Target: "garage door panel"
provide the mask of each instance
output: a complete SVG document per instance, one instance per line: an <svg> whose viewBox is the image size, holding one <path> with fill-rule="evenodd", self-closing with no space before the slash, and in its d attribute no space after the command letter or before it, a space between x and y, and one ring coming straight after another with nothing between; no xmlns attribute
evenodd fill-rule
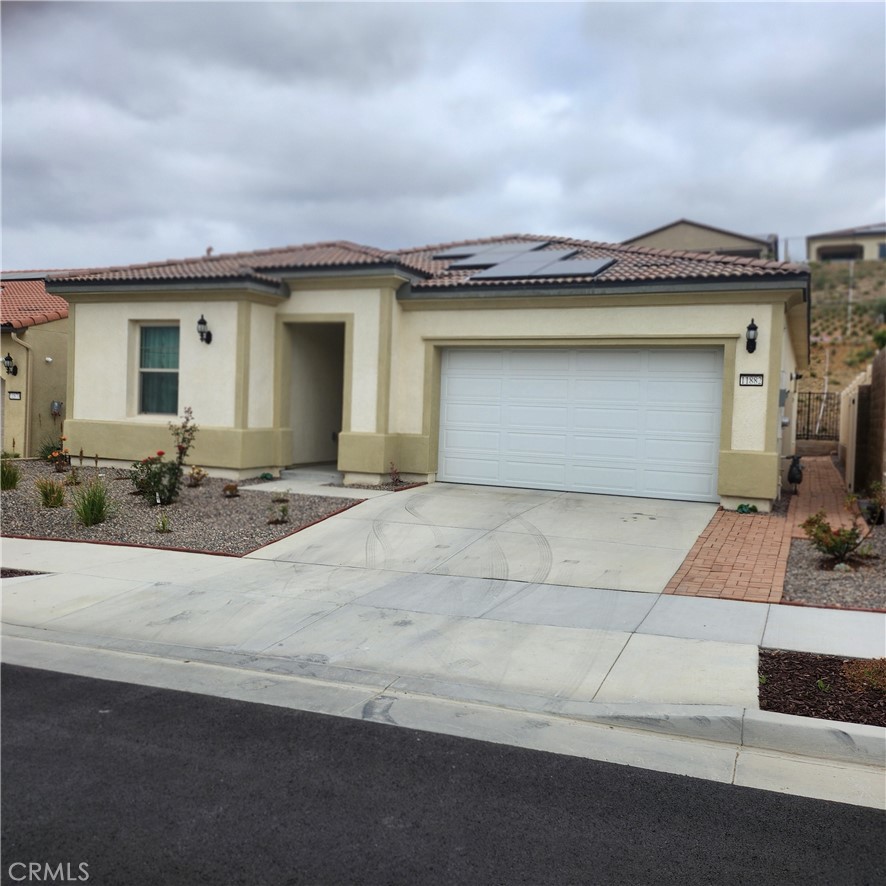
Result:
<svg viewBox="0 0 886 886"><path fill-rule="evenodd" d="M511 483L523 486L528 486L532 484L539 484L544 488L553 488L562 489L567 482L566 465L554 463L539 463L535 461L525 461L514 459L506 459L503 464L502 480L506 483Z"/></svg>
<svg viewBox="0 0 886 886"><path fill-rule="evenodd" d="M662 349L648 351L648 369L654 373L664 373L691 374L707 373L714 377L719 377L721 370L721 352L713 350Z"/></svg>
<svg viewBox="0 0 886 886"><path fill-rule="evenodd" d="M644 459L648 462L689 462L704 466L708 465L715 456L717 448L712 441L695 440L687 439L682 440L655 438L647 438Z"/></svg>
<svg viewBox="0 0 886 886"><path fill-rule="evenodd" d="M641 441L634 437L618 437L574 435L572 453L578 458L601 458L610 459L624 458L637 459L640 453Z"/></svg>
<svg viewBox="0 0 886 886"><path fill-rule="evenodd" d="M620 495L635 495L638 487L638 471L636 467L630 467L608 464L604 465L576 465L573 472L574 488L580 491L597 492Z"/></svg>
<svg viewBox="0 0 886 886"><path fill-rule="evenodd" d="M506 450L514 453L535 455L566 456L568 443L566 435L518 433L507 433L503 436Z"/></svg>
<svg viewBox="0 0 886 886"><path fill-rule="evenodd" d="M502 379L479 375L452 376L447 381L445 388L445 394L448 399L456 398L491 399L497 401L502 397Z"/></svg>
<svg viewBox="0 0 886 886"><path fill-rule="evenodd" d="M506 410L507 425L512 427L531 428L566 428L569 420L569 409L565 406L557 407L553 406L549 407L538 405L510 405Z"/></svg>
<svg viewBox="0 0 886 886"><path fill-rule="evenodd" d="M718 402L721 390L721 385L712 381L696 381L671 379L664 381L650 381L647 388L649 400L663 404L680 405L684 404L699 405L713 405Z"/></svg>
<svg viewBox="0 0 886 886"><path fill-rule="evenodd" d="M667 431L682 434L719 436L719 414L711 411L691 411L683 408L678 411L670 411L662 409L651 409L646 412L644 426L648 431L655 432Z"/></svg>
<svg viewBox="0 0 886 886"><path fill-rule="evenodd" d="M485 403L465 403L449 402L441 411L441 422L450 425L478 425L498 427L501 423L502 411L500 405Z"/></svg>
<svg viewBox="0 0 886 886"><path fill-rule="evenodd" d="M578 372L585 372L602 373L606 375L616 374L620 377L640 374L642 367L642 351L638 350L608 349L588 350L574 351L574 366Z"/></svg>
<svg viewBox="0 0 886 886"><path fill-rule="evenodd" d="M499 349L444 352L441 385L439 480L716 502L722 382L722 351L717 349Z"/></svg>
<svg viewBox="0 0 886 886"><path fill-rule="evenodd" d="M574 386L574 396L577 401L590 402L606 402L623 403L638 402L641 397L642 387L640 382L636 380L610 379L592 379L578 378Z"/></svg>
<svg viewBox="0 0 886 886"><path fill-rule="evenodd" d="M691 495L696 495L700 501L714 496L716 491L709 474L688 471L666 470L658 471L646 468L643 472L644 487L655 497L672 498L686 498Z"/></svg>
<svg viewBox="0 0 886 886"><path fill-rule="evenodd" d="M515 400L546 401L568 401L570 394L570 388L569 379L565 377L537 378L524 377L508 379L504 388L505 396Z"/></svg>
<svg viewBox="0 0 886 886"><path fill-rule="evenodd" d="M570 356L572 352L561 350L521 350L517 358L512 360L513 354L509 355L507 365L510 375L517 376L534 375L538 373L558 373L563 374L569 372L571 361Z"/></svg>
<svg viewBox="0 0 886 886"><path fill-rule="evenodd" d="M448 451L468 451L497 453L501 447L501 433L497 431L487 431L456 428L450 428L442 433L443 444Z"/></svg>
<svg viewBox="0 0 886 886"><path fill-rule="evenodd" d="M464 457L456 455L446 456L445 462L441 464L441 470L445 470L445 474L464 478L462 482L490 483L495 484L499 482L500 462L498 458L492 459L485 459L473 457Z"/></svg>
<svg viewBox="0 0 886 886"><path fill-rule="evenodd" d="M615 408L601 409L586 407L575 407L573 411L573 427L579 430L592 429L600 431L616 431L625 430L636 431L641 428L641 413L636 409Z"/></svg>

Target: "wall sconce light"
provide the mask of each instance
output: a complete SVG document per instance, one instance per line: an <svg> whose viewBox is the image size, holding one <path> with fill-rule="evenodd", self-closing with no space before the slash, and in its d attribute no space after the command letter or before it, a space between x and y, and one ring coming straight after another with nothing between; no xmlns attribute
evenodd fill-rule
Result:
<svg viewBox="0 0 886 886"><path fill-rule="evenodd" d="M752 317L751 323L747 326L746 339L746 348L748 353L754 353L756 349L758 333L758 327L755 323Z"/></svg>
<svg viewBox="0 0 886 886"><path fill-rule="evenodd" d="M212 342L212 334L208 328L208 324L203 315L202 314L197 324L197 330L199 335L200 341L208 345Z"/></svg>
<svg viewBox="0 0 886 886"><path fill-rule="evenodd" d="M15 376L18 374L18 369L9 351L3 360L3 362L6 373Z"/></svg>

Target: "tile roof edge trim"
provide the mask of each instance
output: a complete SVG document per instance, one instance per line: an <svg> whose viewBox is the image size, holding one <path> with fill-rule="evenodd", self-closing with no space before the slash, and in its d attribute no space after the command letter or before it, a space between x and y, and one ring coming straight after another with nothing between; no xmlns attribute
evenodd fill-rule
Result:
<svg viewBox="0 0 886 886"><path fill-rule="evenodd" d="M709 278L652 282L625 281L621 282L610 281L597 285L589 285L587 279L569 283L560 282L553 284L536 281L494 285L476 285L468 287L429 284L416 290L409 286L401 287L397 294L399 300L407 301L452 299L457 300L474 298L481 299L503 297L568 296L572 297L613 295L702 292L742 292L807 289L810 281L810 273L804 272L797 275L766 278L757 277L735 278L720 281Z"/></svg>
<svg viewBox="0 0 886 886"><path fill-rule="evenodd" d="M151 291L164 290L177 292L199 290L245 290L286 298L282 280L264 280L249 276L236 278L157 278L139 279L75 278L47 279L45 283L46 292L59 296L100 291L110 292L115 291Z"/></svg>

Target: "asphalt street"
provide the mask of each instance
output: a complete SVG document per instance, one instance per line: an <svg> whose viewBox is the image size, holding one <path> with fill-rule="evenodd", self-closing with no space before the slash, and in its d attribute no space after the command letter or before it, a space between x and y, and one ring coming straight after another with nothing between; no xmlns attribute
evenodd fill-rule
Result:
<svg viewBox="0 0 886 886"><path fill-rule="evenodd" d="M60 863L67 881L113 886L222 884L534 884L719 884L883 885L886 818L882 812L553 754L288 709L11 666L2 667L2 884L38 881L22 879L29 863L55 874Z"/></svg>

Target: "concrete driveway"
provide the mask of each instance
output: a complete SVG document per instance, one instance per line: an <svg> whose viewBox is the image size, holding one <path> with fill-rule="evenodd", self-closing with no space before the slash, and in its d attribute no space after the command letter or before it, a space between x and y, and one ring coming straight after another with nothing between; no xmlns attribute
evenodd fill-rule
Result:
<svg viewBox="0 0 886 886"><path fill-rule="evenodd" d="M437 575L483 578L565 586L661 593L717 509L714 504L449 484L434 484L366 501L344 513L260 550L255 556L267 560Z"/></svg>

